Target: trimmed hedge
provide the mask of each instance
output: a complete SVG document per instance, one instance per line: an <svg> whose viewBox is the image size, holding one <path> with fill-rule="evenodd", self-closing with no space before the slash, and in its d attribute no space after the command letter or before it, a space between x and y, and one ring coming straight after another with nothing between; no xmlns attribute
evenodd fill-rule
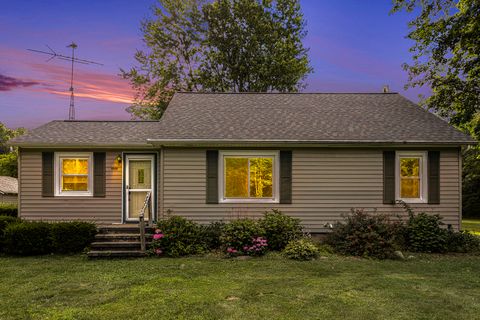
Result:
<svg viewBox="0 0 480 320"><path fill-rule="evenodd" d="M20 222L21 221L19 218L10 216L0 216L0 252L3 252L4 250L4 233L7 226L11 224Z"/></svg>
<svg viewBox="0 0 480 320"><path fill-rule="evenodd" d="M294 218L284 214L280 210L273 209L264 213L264 217L259 220L259 225L264 229L268 244L270 250L279 251L283 250L290 241L300 239L303 234L303 229L300 223L300 219Z"/></svg>
<svg viewBox="0 0 480 320"><path fill-rule="evenodd" d="M3 243L5 252L17 255L37 255L53 253L75 253L80 252L92 242L96 233L96 227L93 223L83 222L62 222L56 223L38 222L23 221L16 223L9 223L6 227L4 233L4 239Z"/></svg>
<svg viewBox="0 0 480 320"><path fill-rule="evenodd" d="M18 215L18 208L16 205L10 204L0 203L0 216L6 216L17 217Z"/></svg>

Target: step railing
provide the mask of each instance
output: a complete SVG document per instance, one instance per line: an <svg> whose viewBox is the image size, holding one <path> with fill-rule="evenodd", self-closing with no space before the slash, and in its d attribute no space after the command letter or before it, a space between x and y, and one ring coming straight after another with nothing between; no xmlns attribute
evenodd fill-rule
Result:
<svg viewBox="0 0 480 320"><path fill-rule="evenodd" d="M139 225L140 233L141 251L144 252L146 251L146 246L145 225L145 218L144 220L145 211L148 206L149 210L149 223L151 220L151 213L150 206L151 192L147 192L143 206L139 214Z"/></svg>

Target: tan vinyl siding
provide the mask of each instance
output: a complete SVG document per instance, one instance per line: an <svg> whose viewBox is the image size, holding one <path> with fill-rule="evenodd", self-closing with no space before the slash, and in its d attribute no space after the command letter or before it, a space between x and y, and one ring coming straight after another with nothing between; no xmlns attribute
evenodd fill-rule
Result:
<svg viewBox="0 0 480 320"><path fill-rule="evenodd" d="M21 195L21 210L20 214L22 218L32 220L90 220L102 223L120 223L122 211L122 173L121 168L113 168L115 158L120 152L106 152L106 197L42 197L42 153L37 151L26 151L22 150L20 160L21 169L20 174L20 183L19 188Z"/></svg>
<svg viewBox="0 0 480 320"><path fill-rule="evenodd" d="M206 158L204 149L164 149L163 190L163 210L171 209L176 214L204 223L247 216L258 216L264 211L270 208L278 208L290 215L300 218L310 232L323 232L325 223L339 220L342 214L348 213L352 207L362 208L384 212L405 214L397 205L383 205L383 155L381 150L365 149L301 149L293 150L292 174L292 204L281 205L277 204L206 204ZM444 218L444 222L458 228L460 204L459 198L458 151L454 149L441 151L440 162L440 205L419 204L411 205L415 210L441 214Z"/></svg>

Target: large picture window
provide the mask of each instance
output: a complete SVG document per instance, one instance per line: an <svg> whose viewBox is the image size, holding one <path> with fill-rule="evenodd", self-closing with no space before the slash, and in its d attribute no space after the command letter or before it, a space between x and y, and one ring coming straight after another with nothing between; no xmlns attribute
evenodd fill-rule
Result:
<svg viewBox="0 0 480 320"><path fill-rule="evenodd" d="M396 196L397 200L402 200L406 202L426 202L427 191L426 170L426 152L397 152L396 163L396 178L397 176Z"/></svg>
<svg viewBox="0 0 480 320"><path fill-rule="evenodd" d="M67 195L76 196L92 196L92 153L55 153L55 169L56 195L59 196Z"/></svg>
<svg viewBox="0 0 480 320"><path fill-rule="evenodd" d="M220 202L278 202L278 163L278 152L225 152L220 152L220 183Z"/></svg>

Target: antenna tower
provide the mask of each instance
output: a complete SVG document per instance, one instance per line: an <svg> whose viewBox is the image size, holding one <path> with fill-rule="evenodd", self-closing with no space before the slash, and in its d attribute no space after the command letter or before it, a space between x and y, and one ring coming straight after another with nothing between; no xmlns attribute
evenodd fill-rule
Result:
<svg viewBox="0 0 480 320"><path fill-rule="evenodd" d="M71 61L71 69L70 86L69 91L71 92L70 96L69 115L68 120L75 120L74 90L73 82L74 76L74 63L89 64L103 65L103 64L89 60L81 59L75 57L75 49L79 46L73 42L66 47L68 48L72 48L72 56L67 56L56 53L54 50L47 45L46 46L51 52L41 51L42 50L26 49L33 52L35 52L50 55L51 57L45 62L48 62L55 58L62 60Z"/></svg>

